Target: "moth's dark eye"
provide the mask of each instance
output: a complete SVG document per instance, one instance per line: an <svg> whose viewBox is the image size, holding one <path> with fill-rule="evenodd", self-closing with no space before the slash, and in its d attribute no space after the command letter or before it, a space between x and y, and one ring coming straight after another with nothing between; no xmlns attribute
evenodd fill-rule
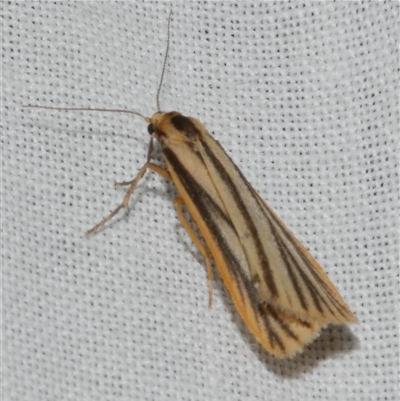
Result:
<svg viewBox="0 0 400 401"><path fill-rule="evenodd" d="M151 136L152 135L154 131L154 127L153 124L149 124L147 130L148 128L148 132Z"/></svg>

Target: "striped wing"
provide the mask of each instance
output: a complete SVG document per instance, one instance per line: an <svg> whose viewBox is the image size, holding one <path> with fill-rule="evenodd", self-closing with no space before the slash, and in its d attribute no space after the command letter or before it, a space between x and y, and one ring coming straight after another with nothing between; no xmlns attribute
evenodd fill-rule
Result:
<svg viewBox="0 0 400 401"><path fill-rule="evenodd" d="M167 167L176 186L206 242L216 262L217 267L238 311L253 334L266 350L278 357L289 357L301 350L305 344L318 335L321 328L329 323L344 323L357 321L356 319L324 272L308 252L295 238L268 206L263 201L246 180L216 140L212 138L197 120L185 117L176 112L166 113L160 112L153 115L151 127L162 146Z"/></svg>
<svg viewBox="0 0 400 401"><path fill-rule="evenodd" d="M247 181L217 141L207 133L198 138L198 148L208 172L224 205L230 220L234 226L249 263L252 280L259 283L258 293L263 301L272 305L284 313L295 316L305 322L315 322L322 326L331 323L345 323L358 321L320 266L264 201L260 197Z"/></svg>

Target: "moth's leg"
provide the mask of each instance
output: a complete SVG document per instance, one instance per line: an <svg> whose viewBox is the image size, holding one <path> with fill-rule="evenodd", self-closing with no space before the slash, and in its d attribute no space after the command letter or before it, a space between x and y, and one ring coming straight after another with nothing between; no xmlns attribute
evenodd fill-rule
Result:
<svg viewBox="0 0 400 401"><path fill-rule="evenodd" d="M88 237L109 221L122 209L128 206L130 198L137 184L142 177L145 173L147 169L151 169L165 178L171 179L170 173L166 170L152 163L148 162L143 165L136 177L132 181L127 182L115 183L119 186L131 185L126 193L122 202L119 206L100 222L91 229L86 232L86 234Z"/></svg>
<svg viewBox="0 0 400 401"><path fill-rule="evenodd" d="M147 167L160 175L165 178L171 180L171 176L169 172L163 168L159 166L152 163L147 163ZM115 186L123 186L132 185L132 184L136 179L137 178L133 179L133 180L125 182L115 182Z"/></svg>
<svg viewBox="0 0 400 401"><path fill-rule="evenodd" d="M179 220L187 232L189 236L197 248L205 259L208 282L209 296L209 306L211 309L212 304L213 284L213 274L211 262L211 256L209 252L198 237L183 213L180 206L185 205L184 200L180 197L175 198L173 203L178 215Z"/></svg>

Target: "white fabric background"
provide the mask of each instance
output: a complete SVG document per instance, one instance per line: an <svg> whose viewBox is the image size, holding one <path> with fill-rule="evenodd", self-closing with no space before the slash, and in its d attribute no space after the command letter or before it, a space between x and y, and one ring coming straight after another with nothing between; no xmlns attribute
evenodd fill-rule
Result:
<svg viewBox="0 0 400 401"><path fill-rule="evenodd" d="M3 180L2 184L3 278L3 400L372 400L398 400L398 291L397 172L399 103L398 98L398 3L394 2L291 2L200 2L174 3L170 53L161 99L162 108L198 117L218 139L249 180L316 257L360 320L360 325L330 327L301 354L290 360L277 361L260 347L242 323L217 275L212 310L207 309L207 286L204 262L179 223L171 202L175 194L173 185L149 172L132 198L129 217L121 216L94 237L86 239L83 234L122 201L124 190L113 188L113 182L132 179L145 160L148 140L146 123L133 116L105 113L61 112L21 108L25 104L135 109L149 116L155 111L155 98L166 42L166 27L170 3L100 2L13 2L3 4ZM162 163L159 151L155 159Z"/></svg>

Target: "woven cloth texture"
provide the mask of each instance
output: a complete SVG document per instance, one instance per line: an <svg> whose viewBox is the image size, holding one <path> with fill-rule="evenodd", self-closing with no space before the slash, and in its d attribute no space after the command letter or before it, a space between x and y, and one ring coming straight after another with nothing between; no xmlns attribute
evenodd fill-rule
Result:
<svg viewBox="0 0 400 401"><path fill-rule="evenodd" d="M104 400L264 400L273 401L325 400L379 401L398 400L398 177L397 170L399 119L398 84L398 2L72 2L3 2L2 179L3 396L5 401ZM177 110L202 121L257 190L320 263L360 321L359 325L330 326L300 354L289 360L277 360L262 349L243 324L216 270L212 310L207 307L208 292L204 260L180 225L171 201L177 196L173 184L149 171L131 198L129 215L122 213L90 239L83 234L123 200L124 188L113 188L114 182L131 180L146 160L149 138L146 123L136 116L117 113L65 112L21 107L29 104L60 107L94 107L136 110L150 117L156 110L156 95L166 48L168 12L173 7L169 56L160 98L162 110ZM162 166L162 155L158 147L153 159Z"/></svg>

